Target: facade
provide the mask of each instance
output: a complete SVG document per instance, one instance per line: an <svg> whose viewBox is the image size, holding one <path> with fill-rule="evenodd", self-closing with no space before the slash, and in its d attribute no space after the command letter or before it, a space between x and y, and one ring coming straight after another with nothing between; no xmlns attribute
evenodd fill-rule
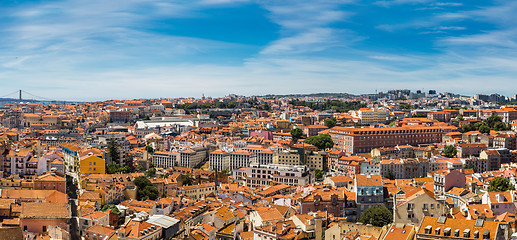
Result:
<svg viewBox="0 0 517 240"><path fill-rule="evenodd" d="M110 111L109 113L110 121L113 122L127 122L131 120L131 112L129 111Z"/></svg>
<svg viewBox="0 0 517 240"><path fill-rule="evenodd" d="M359 118L362 125L378 124L379 123L383 124L386 123L389 116L389 111L380 109L369 109L365 108L357 111L356 116Z"/></svg>
<svg viewBox="0 0 517 240"><path fill-rule="evenodd" d="M221 150L218 150L211 152L209 158L209 165L210 169L220 171L229 170L230 166L229 165L230 154L228 152Z"/></svg>
<svg viewBox="0 0 517 240"><path fill-rule="evenodd" d="M246 150L238 150L231 153L230 152L229 163L229 170L239 169L239 168L243 167L247 167L251 164L250 163L254 162L256 158L255 154L252 153Z"/></svg>
<svg viewBox="0 0 517 240"><path fill-rule="evenodd" d="M490 116L495 115L501 117L502 122L506 123L510 123L515 120L517 120L517 111L513 108L502 108L500 109L483 109L478 111L478 113L479 119L484 120L489 118Z"/></svg>
<svg viewBox="0 0 517 240"><path fill-rule="evenodd" d="M257 153L256 162L262 165L272 164L275 162L275 158L277 162L278 161L278 157L276 152L270 149L265 149Z"/></svg>
<svg viewBox="0 0 517 240"><path fill-rule="evenodd" d="M347 197L343 190L318 189L307 196L300 200L300 214L307 214L311 212L326 211L331 214L337 217L345 217L345 210L347 207Z"/></svg>
<svg viewBox="0 0 517 240"><path fill-rule="evenodd" d="M68 226L71 217L71 213L70 206L66 203L33 202L25 202L21 204L20 225L24 231L40 234L46 233L52 225L53 226L64 227Z"/></svg>
<svg viewBox="0 0 517 240"><path fill-rule="evenodd" d="M183 195L188 197L192 199L202 199L206 196L204 195L215 192L216 188L215 183L211 182L212 183L207 183L195 185L179 187L177 191L177 196Z"/></svg>
<svg viewBox="0 0 517 240"><path fill-rule="evenodd" d="M31 161L33 157L33 152L28 149L16 149L10 151L9 154L4 157L3 165L3 169L5 173L9 174L22 175L20 176L29 175L35 175L37 170L37 162Z"/></svg>
<svg viewBox="0 0 517 240"><path fill-rule="evenodd" d="M445 169L447 170L441 170L434 172L434 190L435 194L439 195L443 195L452 188L455 187L461 188L465 188L466 184L466 179L465 174L457 170L451 170Z"/></svg>
<svg viewBox="0 0 517 240"><path fill-rule="evenodd" d="M63 157L65 163L66 171L75 171L79 170L79 152L81 149L77 146L72 144L66 143L65 143L61 145L62 149Z"/></svg>
<svg viewBox="0 0 517 240"><path fill-rule="evenodd" d="M206 156L206 148L192 148L180 152L180 166L189 168L193 168L200 164L201 162L205 160Z"/></svg>
<svg viewBox="0 0 517 240"><path fill-rule="evenodd" d="M428 173L422 171L423 164L417 159L394 159L392 160L384 160L380 161L380 173L382 176L386 176L386 174L391 173L395 176L396 179L407 179L423 177Z"/></svg>
<svg viewBox="0 0 517 240"><path fill-rule="evenodd" d="M409 145L405 145L399 146L398 145L394 147L386 147L376 148L371 150L370 154L372 157L381 159L384 158L390 159L399 158L413 158L415 157L415 153L413 147Z"/></svg>
<svg viewBox="0 0 517 240"><path fill-rule="evenodd" d="M357 174L354 179L354 190L356 195L357 213L359 217L363 211L371 207L384 203L384 199L383 186L382 179L380 175Z"/></svg>
<svg viewBox="0 0 517 240"><path fill-rule="evenodd" d="M253 163L246 169L245 176L245 186L252 187L265 186L270 185L273 181L279 184L284 184L296 186L297 185L306 185L314 183L314 177L306 166L296 166L276 164L263 165L255 163Z"/></svg>
<svg viewBox="0 0 517 240"><path fill-rule="evenodd" d="M416 240L451 239L475 239L498 240L508 239L507 235L503 229L503 225L501 223L493 221L485 221L481 219L475 220L455 219L443 217L435 217L425 216L421 223L416 236Z"/></svg>
<svg viewBox="0 0 517 240"><path fill-rule="evenodd" d="M131 220L124 226L118 230L117 237L118 240L150 240L161 239L162 235L162 229L160 226L156 225L146 222L142 221L140 222Z"/></svg>
<svg viewBox="0 0 517 240"><path fill-rule="evenodd" d="M425 216L437 217L442 216L446 216L449 210L444 204L438 201L434 197L434 193L426 189L418 189L420 190L410 192L405 194L404 198L396 201L394 211L394 224L408 224L418 226Z"/></svg>
<svg viewBox="0 0 517 240"><path fill-rule="evenodd" d="M485 192L482 198L482 204L487 204L496 216L506 212L513 214L516 212L515 200L517 197L516 191L507 191L505 192Z"/></svg>
<svg viewBox="0 0 517 240"><path fill-rule="evenodd" d="M80 169L80 173L83 174L87 175L92 174L104 174L105 172L105 160L96 156L90 155L81 159L79 163Z"/></svg>
<svg viewBox="0 0 517 240"><path fill-rule="evenodd" d="M427 113L427 118L433 120L435 120L441 122L450 122L451 118L451 114L450 112L442 111L440 112L431 112Z"/></svg>
<svg viewBox="0 0 517 240"><path fill-rule="evenodd" d="M180 153L176 151L166 152L162 152L158 151L153 153L152 160L153 164L158 167L165 168L170 168L178 165L179 163L180 157Z"/></svg>
<svg viewBox="0 0 517 240"><path fill-rule="evenodd" d="M337 127L332 128L329 132L335 144L334 148L344 151L351 154L370 152L373 148L388 147L395 147L393 146L408 144L413 145L434 143L441 142L443 135L447 133L455 130L455 127L425 126L405 126L401 127L379 128L359 128Z"/></svg>
<svg viewBox="0 0 517 240"><path fill-rule="evenodd" d="M309 137L318 135L320 131L322 131L327 129L329 128L323 125L310 125L305 127L304 126L303 132L305 137Z"/></svg>
<svg viewBox="0 0 517 240"><path fill-rule="evenodd" d="M53 171L37 177L34 180L34 190L56 190L63 193L66 193L66 179L64 174L60 172L56 171Z"/></svg>

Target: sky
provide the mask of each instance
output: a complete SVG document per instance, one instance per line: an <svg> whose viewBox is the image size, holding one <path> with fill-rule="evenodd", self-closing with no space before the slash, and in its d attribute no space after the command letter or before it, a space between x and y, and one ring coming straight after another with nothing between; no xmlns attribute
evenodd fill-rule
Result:
<svg viewBox="0 0 517 240"><path fill-rule="evenodd" d="M20 89L49 99L87 101L114 99L177 97L225 96L231 93L248 96L256 95L329 92L372 93L391 89L434 90L472 95L478 93L500 93L509 96L517 93L517 22L513 19L517 14L517 1L481 0L460 1L404 0L306 0L302 1L286 0L91 0L0 0L0 96Z"/></svg>

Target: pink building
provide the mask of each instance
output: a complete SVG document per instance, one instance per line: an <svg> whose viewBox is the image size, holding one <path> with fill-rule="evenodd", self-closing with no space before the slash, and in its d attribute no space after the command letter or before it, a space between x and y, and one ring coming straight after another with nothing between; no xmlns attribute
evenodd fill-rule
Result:
<svg viewBox="0 0 517 240"><path fill-rule="evenodd" d="M68 229L69 221L71 217L71 212L68 203L55 203L33 202L25 202L21 204L20 225L24 232L30 232L40 234L46 233L50 226L57 226Z"/></svg>
<svg viewBox="0 0 517 240"><path fill-rule="evenodd" d="M443 195L452 188L455 187L461 188L465 188L466 184L466 177L464 173L457 170L456 170L442 169L444 170L439 170L435 172L434 173L434 188L435 194Z"/></svg>

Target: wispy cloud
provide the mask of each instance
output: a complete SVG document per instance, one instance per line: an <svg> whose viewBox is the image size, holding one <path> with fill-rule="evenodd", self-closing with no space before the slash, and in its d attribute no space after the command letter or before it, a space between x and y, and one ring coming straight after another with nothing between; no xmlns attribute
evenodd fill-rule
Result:
<svg viewBox="0 0 517 240"><path fill-rule="evenodd" d="M282 27L281 32L282 38L274 41L261 52L263 54L291 53L312 52L321 51L335 46L339 39L343 39L341 35L346 34L358 41L359 37L353 37L351 31L347 30L342 30L329 27L330 24L345 21L353 15L351 12L340 10L340 6L353 3L355 1L334 1L320 0L315 2L295 1L268 1L262 2L262 6L270 12L270 19ZM342 41L341 45L346 43Z"/></svg>

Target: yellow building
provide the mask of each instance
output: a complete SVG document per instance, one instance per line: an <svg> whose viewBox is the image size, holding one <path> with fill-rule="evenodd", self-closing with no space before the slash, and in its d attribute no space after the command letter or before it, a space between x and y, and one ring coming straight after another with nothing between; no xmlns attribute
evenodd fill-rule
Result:
<svg viewBox="0 0 517 240"><path fill-rule="evenodd" d="M105 160L96 156L90 155L91 156L86 156L80 160L80 174L86 174L84 175L93 174L105 174Z"/></svg>

